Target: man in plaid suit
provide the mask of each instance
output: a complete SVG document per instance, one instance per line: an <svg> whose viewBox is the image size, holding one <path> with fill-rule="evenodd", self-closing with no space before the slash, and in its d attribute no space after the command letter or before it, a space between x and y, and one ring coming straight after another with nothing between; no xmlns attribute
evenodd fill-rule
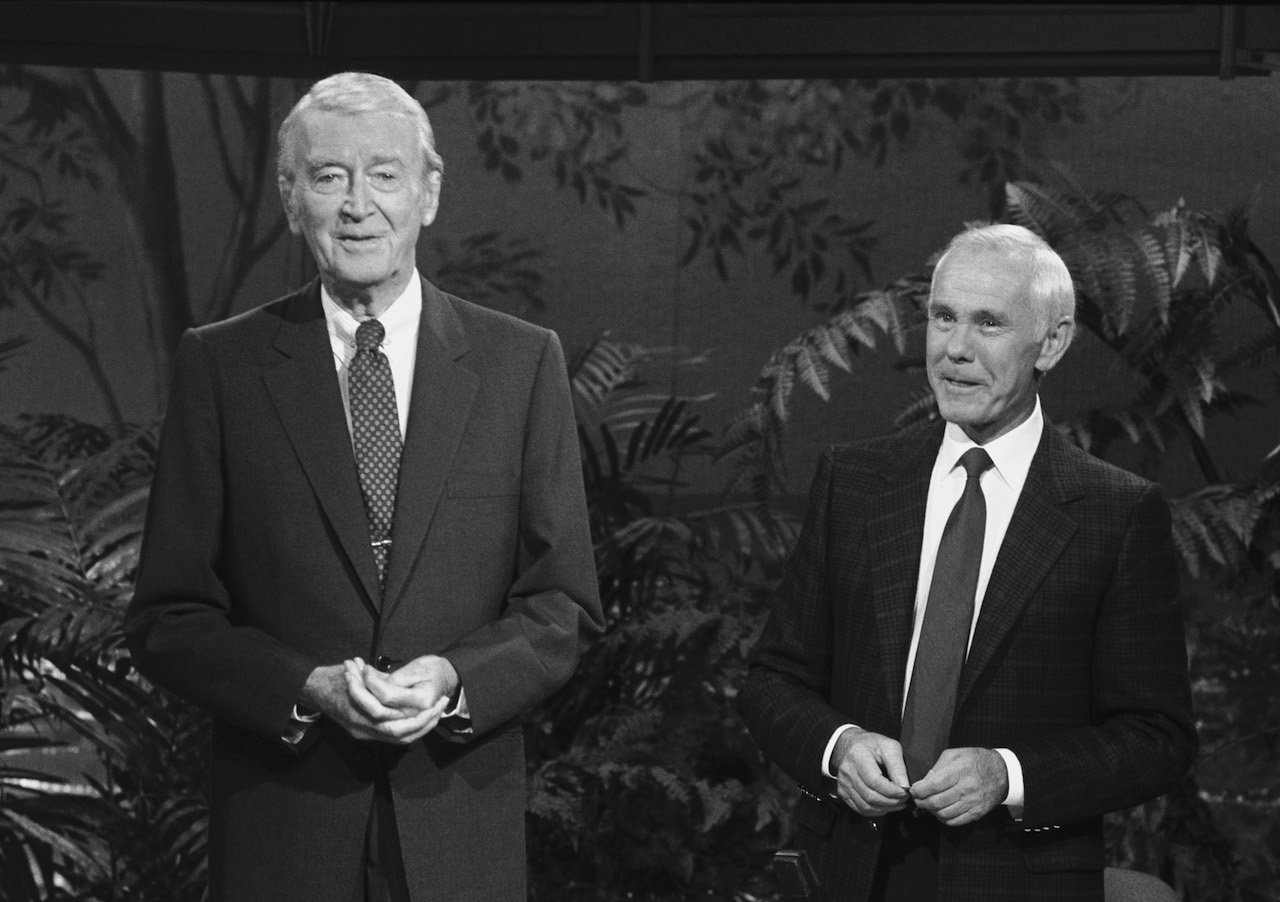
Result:
<svg viewBox="0 0 1280 902"><path fill-rule="evenodd" d="M1074 333L1074 293L1067 267L1045 242L1019 226L993 225L957 235L934 270L926 344L927 370L943 422L918 425L888 437L832 448L819 461L803 530L740 696L740 710L760 746L799 783L797 846L808 854L831 900L1103 900L1103 814L1165 793L1183 777L1196 752L1169 511L1158 487L1073 448L1044 420L1036 389L1039 378L1062 358ZM963 504L982 509L965 545L946 535ZM928 609L939 619L953 595L963 596L963 615L945 629L929 625ZM954 645L955 679L942 678L935 660ZM942 741L922 758L920 736L932 732ZM972 569L968 591L956 590L959 571Z"/></svg>

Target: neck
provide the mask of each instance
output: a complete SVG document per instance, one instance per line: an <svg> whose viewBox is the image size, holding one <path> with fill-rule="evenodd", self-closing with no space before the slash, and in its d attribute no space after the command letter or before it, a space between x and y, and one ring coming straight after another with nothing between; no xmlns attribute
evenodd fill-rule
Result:
<svg viewBox="0 0 1280 902"><path fill-rule="evenodd" d="M1027 421L1035 410L1036 397L1034 393L1029 400L1011 417L1005 419L984 424L961 424L961 428L964 432L975 444L984 445L1006 434Z"/></svg>
<svg viewBox="0 0 1280 902"><path fill-rule="evenodd" d="M348 284L322 277L324 287L335 301L359 320L379 317L401 296L408 284L410 278L414 277L415 270L410 268L408 276L396 278L390 282L369 286Z"/></svg>

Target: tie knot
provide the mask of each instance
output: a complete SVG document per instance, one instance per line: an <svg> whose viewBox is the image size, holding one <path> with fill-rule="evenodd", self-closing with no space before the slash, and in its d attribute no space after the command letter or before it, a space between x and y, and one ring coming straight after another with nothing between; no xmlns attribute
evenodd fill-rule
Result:
<svg viewBox="0 0 1280 902"><path fill-rule="evenodd" d="M375 351L381 344L385 335L385 327L376 319L368 319L359 324L355 336L357 351Z"/></svg>
<svg viewBox="0 0 1280 902"><path fill-rule="evenodd" d="M979 476L994 465L987 452L981 447L974 447L964 453L958 462L965 470L968 478L972 479Z"/></svg>

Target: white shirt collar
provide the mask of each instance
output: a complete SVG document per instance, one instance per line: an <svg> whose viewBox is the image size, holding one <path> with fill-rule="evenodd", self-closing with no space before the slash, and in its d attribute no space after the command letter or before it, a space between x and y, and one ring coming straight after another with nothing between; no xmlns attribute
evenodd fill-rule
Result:
<svg viewBox="0 0 1280 902"><path fill-rule="evenodd" d="M400 342L415 341L423 301L422 296L421 279L415 270L404 290L378 318L386 331L382 346L387 353ZM338 303L322 284L321 289L321 299L330 338L354 349L356 331L360 321L346 308Z"/></svg>
<svg viewBox="0 0 1280 902"><path fill-rule="evenodd" d="M1029 471L1031 463L1040 442L1045 424L1040 401L1037 394L1034 408L1029 417L1015 428L982 446L991 457L994 469L1016 494L1020 492ZM932 477L935 481L946 476L957 466L960 458L968 449L978 446L964 432L959 425L947 422Z"/></svg>

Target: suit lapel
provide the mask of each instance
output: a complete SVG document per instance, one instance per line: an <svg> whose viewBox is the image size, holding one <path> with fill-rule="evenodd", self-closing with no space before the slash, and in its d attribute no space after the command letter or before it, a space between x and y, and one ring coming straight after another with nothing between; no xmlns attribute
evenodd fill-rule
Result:
<svg viewBox="0 0 1280 902"><path fill-rule="evenodd" d="M983 672L990 664L1037 589L1061 555L1078 526L1063 505L1081 495L1080 483L1071 476L1073 471L1064 439L1047 423L991 574L958 690L957 709L961 706Z"/></svg>
<svg viewBox="0 0 1280 902"><path fill-rule="evenodd" d="M479 386L479 377L463 363L470 346L466 331L449 298L423 279L423 303L408 420L399 476L393 528L393 545L389 563L383 612L384 619L401 597L409 579L441 497Z"/></svg>
<svg viewBox="0 0 1280 902"><path fill-rule="evenodd" d="M885 485L883 492L871 500L866 520L871 558L871 585L875 586L875 615L881 656L885 669L890 708L896 718L902 708L905 671L912 630L914 604L930 474L941 439L942 426L938 425L921 436L913 433L898 454L892 454L879 474Z"/></svg>
<svg viewBox="0 0 1280 902"><path fill-rule="evenodd" d="M318 501L364 589L364 602L375 614L380 593L376 566L369 546L369 530L330 343L319 295L319 285L318 280L291 298L273 344L280 362L264 372L263 378L278 415Z"/></svg>

